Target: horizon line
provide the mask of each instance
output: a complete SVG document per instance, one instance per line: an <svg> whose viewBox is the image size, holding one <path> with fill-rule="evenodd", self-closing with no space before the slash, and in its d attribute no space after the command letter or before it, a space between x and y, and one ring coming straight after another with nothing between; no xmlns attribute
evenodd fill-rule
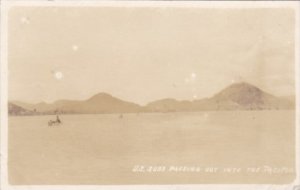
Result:
<svg viewBox="0 0 300 190"><path fill-rule="evenodd" d="M244 82L236 82L228 85L217 92L210 96L200 98L182 99L173 98L169 97L165 97L157 99L155 99L144 104L142 104L131 101L126 100L113 95L113 94L106 92L99 92L92 95L87 98L83 99L58 99L50 102L44 101L40 101L35 103L31 102L24 101L20 100L9 100L9 97L7 103L19 102L27 104L42 104L40 103L47 104L53 104L59 101L86 101L99 94L105 94L122 101L132 103L141 106L146 106L151 103L154 102L161 100L165 100L170 99L168 100L183 101L187 101L191 102L204 99L211 98L220 92L231 86L238 84L246 84L253 87L257 88L262 91L276 97L294 97L297 95L293 94L292 94L284 96L278 96L268 92L248 82L242 81Z"/></svg>

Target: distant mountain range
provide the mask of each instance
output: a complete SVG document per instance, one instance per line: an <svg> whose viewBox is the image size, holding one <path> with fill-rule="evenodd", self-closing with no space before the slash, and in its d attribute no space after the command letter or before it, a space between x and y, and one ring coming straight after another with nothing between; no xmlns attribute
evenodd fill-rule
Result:
<svg viewBox="0 0 300 190"><path fill-rule="evenodd" d="M99 93L86 100L81 101L67 100L60 100L50 104L45 103L31 104L20 102L9 102L8 107L9 115L32 115L55 114L93 114L116 113L129 113L152 112L194 112L208 110L272 110L295 109L295 97L277 97L265 92L258 88L248 83L237 83L229 86L210 98L206 98L197 100L189 101L190 100L179 101L175 99L163 99L151 102L144 107L134 103L121 100L106 93Z"/></svg>

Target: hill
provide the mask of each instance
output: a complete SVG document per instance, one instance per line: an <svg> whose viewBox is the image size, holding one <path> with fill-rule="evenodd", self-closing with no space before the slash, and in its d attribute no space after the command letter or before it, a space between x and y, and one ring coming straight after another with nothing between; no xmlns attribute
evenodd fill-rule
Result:
<svg viewBox="0 0 300 190"><path fill-rule="evenodd" d="M277 97L266 92L248 83L237 83L229 86L218 93L211 97L192 101L187 100L179 101L171 98L163 99L151 102L145 106L141 106L137 104L119 99L107 93L99 93L86 100L78 101L80 100L60 100L50 104L42 102L37 104L29 104L21 102L14 102L9 104L9 113L12 115L21 115L25 113L28 115L33 114L54 114L58 113L63 114L94 114L117 113L127 113L150 112L192 112L207 110L264 110L268 109L272 110L283 109L295 109L295 100L292 96L287 98L281 97Z"/></svg>
<svg viewBox="0 0 300 190"><path fill-rule="evenodd" d="M33 115L34 113L34 112L27 110L19 106L12 103L8 103L8 114L11 115Z"/></svg>
<svg viewBox="0 0 300 190"><path fill-rule="evenodd" d="M258 88L248 83L235 83L224 89L219 92L212 97L198 100L190 101L180 101L173 99L165 99L152 102L147 105L148 110L155 111L165 112L174 111L192 111L215 110L254 110L277 109L294 109L295 102L294 102L287 98L277 97L265 92Z"/></svg>
<svg viewBox="0 0 300 190"><path fill-rule="evenodd" d="M63 113L72 114L88 114L111 113L132 113L137 112L141 109L139 105L121 100L110 95L105 93L99 93L90 98L86 100L81 101L75 100L60 100L55 102L51 104L44 103L44 102L36 104L30 104L19 102L13 102L19 106L29 110L34 110L39 113L50 114L60 113L65 114Z"/></svg>

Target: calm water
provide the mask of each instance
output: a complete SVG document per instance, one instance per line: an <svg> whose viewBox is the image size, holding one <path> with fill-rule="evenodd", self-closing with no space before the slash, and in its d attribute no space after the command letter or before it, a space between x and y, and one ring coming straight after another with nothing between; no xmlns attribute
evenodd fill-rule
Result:
<svg viewBox="0 0 300 190"><path fill-rule="evenodd" d="M287 183L293 181L294 173L268 175L261 173L256 174L243 172L238 174L210 173L160 172L153 173L145 172L132 172L134 165L155 166L190 166L213 167L238 167L242 168L268 166L294 168L295 131L294 111L228 111L224 112L173 113L155 114L124 114L122 118L115 114L99 115L62 115L60 119L64 122L61 126L47 127L48 120L56 118L53 116L9 117L9 181L13 184L136 184L213 183Z"/></svg>

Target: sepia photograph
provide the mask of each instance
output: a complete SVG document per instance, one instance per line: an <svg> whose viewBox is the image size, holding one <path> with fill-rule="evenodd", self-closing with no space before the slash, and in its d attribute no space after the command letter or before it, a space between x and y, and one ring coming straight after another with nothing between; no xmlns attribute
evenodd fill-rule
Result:
<svg viewBox="0 0 300 190"><path fill-rule="evenodd" d="M1 147L5 146L4 152L7 184L11 186L78 185L145 185L232 184L295 184L298 178L297 147L298 107L296 103L299 83L297 74L299 66L298 29L299 17L296 3L286 6L242 6L227 7L217 1L214 6L193 6L193 4L154 2L148 7L146 1L135 6L135 2L75 6L49 2L44 4L25 4L6 7L5 50L1 49L6 55L1 62L5 90L1 102L2 118L7 120L1 124L1 132L5 128L6 141L1 141Z"/></svg>

